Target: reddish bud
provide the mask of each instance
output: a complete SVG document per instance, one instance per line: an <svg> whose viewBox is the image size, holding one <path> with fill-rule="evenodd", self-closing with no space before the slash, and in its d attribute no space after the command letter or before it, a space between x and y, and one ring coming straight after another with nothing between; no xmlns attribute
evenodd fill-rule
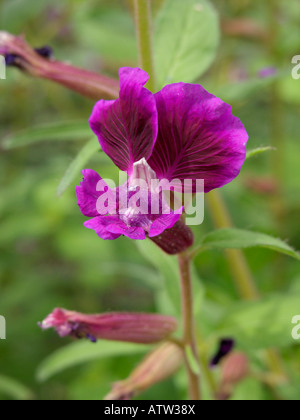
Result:
<svg viewBox="0 0 300 420"><path fill-rule="evenodd" d="M129 400L143 391L175 374L181 365L184 359L182 350L176 344L170 343L166 343L155 350L144 359L126 380L118 382L114 385L112 390L105 398L105 400Z"/></svg>
<svg viewBox="0 0 300 420"><path fill-rule="evenodd" d="M177 322L175 318L153 314L125 313L111 313L96 315L87 315L62 309L55 309L40 325L42 329L54 328L61 337L70 336L78 338L87 338L94 342L100 339L148 344L162 341L168 338L177 328Z"/></svg>
<svg viewBox="0 0 300 420"><path fill-rule="evenodd" d="M250 371L249 368L249 362L247 357L244 353L238 352L234 352L227 356L224 360L221 366L222 376L221 384L220 389L218 395L218 400L225 400L229 399L234 389L234 387L248 376Z"/></svg>
<svg viewBox="0 0 300 420"><path fill-rule="evenodd" d="M33 76L51 80L92 99L97 100L103 98L111 99L119 97L119 82L111 78L92 72L74 67L68 64L57 61L52 58L49 47L40 48L35 50L28 45L22 37L17 37L5 32L0 32L0 54L5 56L7 64L15 66Z"/></svg>

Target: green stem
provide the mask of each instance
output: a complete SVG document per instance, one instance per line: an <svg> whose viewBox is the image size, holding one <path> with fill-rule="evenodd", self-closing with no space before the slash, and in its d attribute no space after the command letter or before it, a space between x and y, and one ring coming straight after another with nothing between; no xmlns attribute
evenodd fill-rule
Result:
<svg viewBox="0 0 300 420"><path fill-rule="evenodd" d="M285 211L285 206L283 194L284 187L285 163L284 149L285 149L284 135L285 131L284 113L284 109L278 90L278 81L275 81L271 88L270 101L270 121L272 144L276 149L276 152L271 154L270 156L272 160L272 171L274 178L277 182L279 191L272 201L273 211L280 227L284 225ZM279 11L277 0L268 0L269 10L269 35L267 48L271 59L274 64L279 65L280 63L280 58L277 45L279 24L277 18Z"/></svg>
<svg viewBox="0 0 300 420"><path fill-rule="evenodd" d="M137 37L138 41L139 55L139 61L140 67L148 73L150 77L147 87L150 91L155 92L156 90L155 70L154 66L153 49L153 42L152 17L150 0L134 0L134 4L136 27Z"/></svg>
<svg viewBox="0 0 300 420"><path fill-rule="evenodd" d="M192 349L193 356L199 367L199 364L196 344L195 329L193 307L193 297L191 275L190 264L191 262L187 254L181 254L179 257L179 262L181 282L182 309L183 323L183 339L184 347ZM189 382L189 394L191 400L201 400L200 381L200 375L191 365L187 357L185 357L185 362L187 370Z"/></svg>
<svg viewBox="0 0 300 420"><path fill-rule="evenodd" d="M205 342L199 329L198 327L197 330L197 341L199 358L201 370L202 373L210 390L212 397L215 397L217 394L218 386L212 371L209 366L209 358L207 354L207 352L205 348Z"/></svg>

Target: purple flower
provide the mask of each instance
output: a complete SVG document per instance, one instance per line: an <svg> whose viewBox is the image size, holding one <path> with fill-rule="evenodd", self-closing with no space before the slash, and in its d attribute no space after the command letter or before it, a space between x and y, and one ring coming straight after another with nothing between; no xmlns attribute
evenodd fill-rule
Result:
<svg viewBox="0 0 300 420"><path fill-rule="evenodd" d="M140 69L122 68L120 72L120 95L116 101L99 101L95 106L90 119L90 126L97 136L102 149L119 169L127 173L128 181L117 189L110 189L96 172L89 170L83 171L84 179L80 186L76 189L79 207L84 215L93 218L85 223L86 228L95 230L99 237L106 239L115 239L122 235L135 239L145 239L146 235L152 238L159 236L167 229L171 228L179 221L183 208L172 212L161 190L176 190L178 182L183 184L186 180L190 181L190 192L198 192L196 180L204 180L206 193L216 188L222 187L237 177L245 160L248 135L240 120L232 115L231 107L207 92L199 85L195 85L180 83L167 86L155 95L143 87L148 82L148 75ZM154 213L150 207L150 202L157 209ZM163 187L157 187L159 181L163 182Z"/></svg>
<svg viewBox="0 0 300 420"><path fill-rule="evenodd" d="M168 338L178 327L176 319L172 317L154 314L128 313L111 313L92 315L88 315L76 312L58 308L53 311L43 322L39 324L43 330L54 328L61 337L71 336L77 338L86 338L95 343L99 339L147 344L160 342Z"/></svg>
<svg viewBox="0 0 300 420"><path fill-rule="evenodd" d="M258 76L263 79L265 78L269 78L277 75L277 68L273 66L274 67L269 67L263 68L258 72Z"/></svg>

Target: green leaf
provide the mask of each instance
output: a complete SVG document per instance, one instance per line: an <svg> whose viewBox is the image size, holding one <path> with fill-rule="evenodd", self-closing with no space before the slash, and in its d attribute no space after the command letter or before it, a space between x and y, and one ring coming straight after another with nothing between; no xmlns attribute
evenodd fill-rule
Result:
<svg viewBox="0 0 300 420"><path fill-rule="evenodd" d="M251 159L249 158L255 157L263 153L276 150L276 149L270 146L264 146L266 147L262 147L250 150L247 152L246 159Z"/></svg>
<svg viewBox="0 0 300 420"><path fill-rule="evenodd" d="M300 254L297 252L284 241L262 233L245 230L235 229L221 229L212 232L205 237L204 238L200 247L195 252L195 254L201 252L212 249L242 249L254 247L260 247L270 249L297 259L300 260Z"/></svg>
<svg viewBox="0 0 300 420"><path fill-rule="evenodd" d="M155 28L155 35L154 39L155 47L155 59L160 88L169 83L182 82L194 82L209 68L216 56L220 35L219 22L217 14L214 8L208 0L167 0L158 16Z"/></svg>
<svg viewBox="0 0 300 420"><path fill-rule="evenodd" d="M199 364L196 359L195 357L192 349L191 346L186 346L185 349L186 357L188 361L190 367L194 374L200 375L201 372Z"/></svg>
<svg viewBox="0 0 300 420"><path fill-rule="evenodd" d="M79 341L66 346L50 355L47 359L45 359L39 367L36 375L38 381L43 382L55 375L69 368L85 363L103 358L108 358L143 353L147 352L150 348L149 346L132 343L115 342L102 340L95 344L85 341Z"/></svg>
<svg viewBox="0 0 300 420"><path fill-rule="evenodd" d="M80 172L96 152L100 150L99 142L93 137L81 150L69 166L60 183L57 190L57 196L61 196L71 184L76 177L80 174Z"/></svg>
<svg viewBox="0 0 300 420"><path fill-rule="evenodd" d="M240 303L230 309L227 315L223 316L221 322L216 330L219 337L230 336L237 340L239 347L248 351L276 347L283 348L297 343L292 336L292 331L295 326L292 322L293 317L300 314L300 293L294 293L286 295L274 295L266 298L258 302Z"/></svg>
<svg viewBox="0 0 300 420"><path fill-rule="evenodd" d="M217 87L213 85L209 86L208 89L209 91L218 97L222 98L223 101L230 103L243 100L248 99L253 96L258 94L265 89L273 85L276 81L280 80L291 72L284 70L279 72L275 75L267 78L256 78L250 79L246 81L238 83L232 83L222 86Z"/></svg>
<svg viewBox="0 0 300 420"><path fill-rule="evenodd" d="M33 399L33 392L28 388L14 379L6 376L0 375L0 393L2 393L16 400L28 400Z"/></svg>
<svg viewBox="0 0 300 420"><path fill-rule="evenodd" d="M87 121L72 121L70 122L61 122L53 124L39 126L30 128L14 134L12 134L4 138L3 143L4 149L11 149L31 145L42 142L47 141L79 140L83 140L91 136L91 132Z"/></svg>

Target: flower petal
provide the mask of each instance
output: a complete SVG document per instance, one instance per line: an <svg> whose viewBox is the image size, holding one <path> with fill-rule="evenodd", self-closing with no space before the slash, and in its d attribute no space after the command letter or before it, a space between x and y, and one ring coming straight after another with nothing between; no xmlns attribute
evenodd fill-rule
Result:
<svg viewBox="0 0 300 420"><path fill-rule="evenodd" d="M142 227L131 227L126 225L122 220L118 219L113 223L108 226L107 225L107 230L113 234L120 235L118 236L123 235L131 239L138 240L145 240L146 236L145 231Z"/></svg>
<svg viewBox="0 0 300 420"><path fill-rule="evenodd" d="M150 228L149 235L150 239L151 238L161 235L166 229L174 228L173 227L179 220L181 216L182 210L183 212L183 206L182 209L176 213L172 212L172 213L159 216L152 224Z"/></svg>
<svg viewBox="0 0 300 420"><path fill-rule="evenodd" d="M148 79L148 75L140 69L122 68L120 71L120 97L115 101L107 101L101 100L95 106L90 119L90 124L91 128L97 136L103 150L122 171L126 171L130 174L132 170L133 164L143 158L148 159L151 155L157 136L158 126L158 119L155 98L153 94L143 87L146 83Z"/></svg>
<svg viewBox="0 0 300 420"><path fill-rule="evenodd" d="M121 233L114 233L109 230L108 231L108 226L113 226L114 224L119 222L119 220L117 216L99 216L85 222L84 225L86 228L91 229L95 231L99 237L105 240L113 240L118 239L121 235Z"/></svg>
<svg viewBox="0 0 300 420"><path fill-rule="evenodd" d="M115 194L114 190L111 190L102 178L95 171L88 169L82 171L84 178L80 185L76 187L76 192L78 204L83 215L90 217L95 217L99 216L99 208L97 211L97 201L104 193L108 193ZM108 214L108 207L107 209L103 207L103 211L101 208L101 215Z"/></svg>
<svg viewBox="0 0 300 420"><path fill-rule="evenodd" d="M238 118L234 117L231 112L231 107L206 91L199 85L179 83L167 86L160 92L155 95L157 104L159 123L159 134L151 157L148 162L159 178L165 178L169 180L204 179L205 187L205 192L221 187L230 182L238 175L245 160L248 137L246 130Z"/></svg>

